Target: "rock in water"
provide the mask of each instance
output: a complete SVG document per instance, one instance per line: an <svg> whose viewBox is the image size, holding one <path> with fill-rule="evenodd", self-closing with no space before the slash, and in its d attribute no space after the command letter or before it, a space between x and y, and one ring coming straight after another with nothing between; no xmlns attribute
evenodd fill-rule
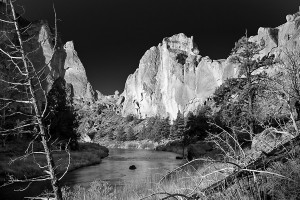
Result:
<svg viewBox="0 0 300 200"><path fill-rule="evenodd" d="M132 165L128 168L131 170L135 170L136 168L136 166L134 165Z"/></svg>

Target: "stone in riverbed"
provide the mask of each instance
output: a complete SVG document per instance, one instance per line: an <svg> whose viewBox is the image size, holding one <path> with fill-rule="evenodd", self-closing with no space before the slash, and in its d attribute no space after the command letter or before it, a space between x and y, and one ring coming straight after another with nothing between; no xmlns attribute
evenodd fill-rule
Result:
<svg viewBox="0 0 300 200"><path fill-rule="evenodd" d="M136 168L136 166L134 165L132 165L128 168L131 170L135 170Z"/></svg>

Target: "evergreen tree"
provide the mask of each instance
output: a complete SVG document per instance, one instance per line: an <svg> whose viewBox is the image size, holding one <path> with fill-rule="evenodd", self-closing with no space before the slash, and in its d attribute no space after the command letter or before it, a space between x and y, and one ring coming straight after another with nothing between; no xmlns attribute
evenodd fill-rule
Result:
<svg viewBox="0 0 300 200"><path fill-rule="evenodd" d="M77 140L81 135L75 131L78 127L78 123L76 120L76 115L73 108L71 95L72 91L72 87L65 82L62 78L58 78L54 83L52 87L47 96L48 104L47 110L48 114L48 117L44 119L46 124L50 125L50 133L53 140L57 139L62 140L67 140L72 139L70 144L72 148L76 149L78 145L77 144Z"/></svg>
<svg viewBox="0 0 300 200"><path fill-rule="evenodd" d="M127 131L126 136L127 141L131 141L136 139L136 137L134 131L132 127L129 127Z"/></svg>
<svg viewBox="0 0 300 200"><path fill-rule="evenodd" d="M152 127L149 137L149 139L155 141L155 142L159 142L162 138L161 134L162 126L162 122L160 118L159 117L155 117L155 121Z"/></svg>
<svg viewBox="0 0 300 200"><path fill-rule="evenodd" d="M139 133L138 138L139 140L143 140L147 138L146 125L143 125L142 129Z"/></svg>
<svg viewBox="0 0 300 200"><path fill-rule="evenodd" d="M177 137L182 140L186 133L186 122L184 117L183 114L179 113L176 120L177 128Z"/></svg>
<svg viewBox="0 0 300 200"><path fill-rule="evenodd" d="M108 138L111 140L115 139L114 138L114 134L113 131L110 131L108 134Z"/></svg>
<svg viewBox="0 0 300 200"><path fill-rule="evenodd" d="M173 123L170 128L170 133L169 137L172 141L173 140L179 139L178 132L178 122L177 118L178 118L177 116L176 120L173 121Z"/></svg>
<svg viewBox="0 0 300 200"><path fill-rule="evenodd" d="M167 118L163 119L161 125L160 133L161 137L165 139L169 137L170 133L170 127L171 129L170 120L168 116Z"/></svg>
<svg viewBox="0 0 300 200"><path fill-rule="evenodd" d="M257 57L258 53L263 47L258 44L254 42L249 41L249 39L246 34L246 36L241 38L235 45L232 51L231 56L231 62L239 65L239 75L237 79L230 79L225 82L224 86L219 87L222 88L215 91L215 99L220 102L221 101L223 106L222 115L227 122L229 126L238 126L248 130L252 133L254 132L255 118L255 108L256 98L259 92L265 89L266 85L263 83L266 79L266 73L262 70L272 63L274 57L265 57L261 59Z"/></svg>
<svg viewBox="0 0 300 200"><path fill-rule="evenodd" d="M119 141L125 141L126 139L126 137L125 132L123 127L122 127L118 129L117 132L116 140Z"/></svg>

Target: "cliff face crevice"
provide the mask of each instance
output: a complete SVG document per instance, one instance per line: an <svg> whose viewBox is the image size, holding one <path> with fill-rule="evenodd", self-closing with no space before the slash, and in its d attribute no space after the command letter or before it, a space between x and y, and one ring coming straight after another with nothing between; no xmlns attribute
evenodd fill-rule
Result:
<svg viewBox="0 0 300 200"><path fill-rule="evenodd" d="M230 58L218 60L212 60L208 57L203 57L199 55L199 51L197 46L192 39L181 33L168 38L164 38L161 44L148 50L142 58L138 68L135 73L129 76L126 82L124 91L121 95L122 101L120 105L122 109L122 115L125 116L131 114L136 115L142 118L153 116L168 117L175 120L178 112L185 114L195 111L198 106L203 104L204 101L214 93L215 89L223 83L228 78L237 76L238 72L238 66L230 62ZM280 26L273 28L259 28L257 35L249 38L250 41L255 42L263 47L258 56L262 57L273 54L278 58L284 57L284 52L299 48L300 38L299 23L300 25L300 12L287 16L287 22Z"/></svg>

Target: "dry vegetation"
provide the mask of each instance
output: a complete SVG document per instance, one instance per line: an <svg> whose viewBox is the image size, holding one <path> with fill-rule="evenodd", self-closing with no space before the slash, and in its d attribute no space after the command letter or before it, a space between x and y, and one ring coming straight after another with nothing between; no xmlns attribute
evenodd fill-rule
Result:
<svg viewBox="0 0 300 200"><path fill-rule="evenodd" d="M267 168L255 170L244 170L250 173L246 176L235 180L234 184L227 188L223 187L217 192L206 191L208 187L215 183L225 179L229 175L239 170L234 160L226 162L221 162L205 158L196 159L166 175L155 175L144 180L135 180L122 186L115 187L110 185L106 182L100 180L92 182L89 189L78 186L71 188L63 188L64 199L69 200L75 200L84 199L88 200L101 199L122 199L126 200L145 199L236 199L300 199L300 173L299 169L300 165L300 159L299 155L300 151L300 147L294 147L288 154L288 158L273 163ZM240 164L244 161L239 160Z"/></svg>

